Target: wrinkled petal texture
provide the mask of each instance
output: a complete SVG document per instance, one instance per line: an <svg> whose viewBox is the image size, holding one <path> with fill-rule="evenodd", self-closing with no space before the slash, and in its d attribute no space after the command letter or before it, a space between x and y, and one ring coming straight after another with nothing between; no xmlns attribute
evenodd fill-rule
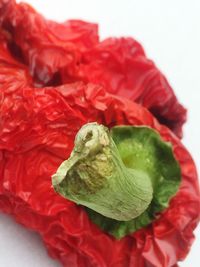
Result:
<svg viewBox="0 0 200 267"><path fill-rule="evenodd" d="M103 87L91 84L76 83L56 87L36 88L17 88L11 91L5 87L1 88L0 133L0 209L5 212L13 214L18 222L38 232L43 239L51 256L60 260L65 267L156 267L171 267L187 255L193 240L193 231L199 220L199 194L196 170L192 158L176 136L167 128L159 124L147 109L127 99L112 95L105 91ZM172 143L174 153L181 166L182 180L180 189L175 197L171 200L169 208L163 213L149 226L123 238L118 240L101 231L98 227L91 222L83 208L61 197L55 193L51 185L51 177L56 171L61 162L69 157L73 147L75 135L83 124L95 121L110 127L117 125L146 125L155 129L159 132L164 140Z"/></svg>
<svg viewBox="0 0 200 267"><path fill-rule="evenodd" d="M109 38L103 41L99 41L97 25L77 20L68 21L60 24L46 19L36 12L33 8L26 4L16 4L14 0L0 0L0 25L7 34L7 41L9 48L15 57L22 63L27 65L36 87L59 85L79 81L91 82L97 84L104 85L108 92L128 98L141 104L150 110L162 124L165 124L174 131L177 136L182 137L182 126L186 119L186 111L183 106L179 103L171 87L164 76L158 69L152 61L147 58L142 47L138 42L131 38Z"/></svg>

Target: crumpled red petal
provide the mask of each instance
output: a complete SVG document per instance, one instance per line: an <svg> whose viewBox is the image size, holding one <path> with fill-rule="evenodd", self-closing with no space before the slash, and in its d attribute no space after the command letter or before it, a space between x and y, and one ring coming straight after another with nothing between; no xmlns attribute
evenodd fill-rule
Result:
<svg viewBox="0 0 200 267"><path fill-rule="evenodd" d="M104 85L108 92L123 96L141 104L150 110L162 124L165 124L175 132L177 136L182 137L182 126L186 120L186 110L178 101L171 87L164 76L158 69L153 62L146 57L142 47L138 42L131 38L109 38L101 42L99 41L97 25L77 20L68 21L60 24L46 19L39 14L31 7L25 3L16 4L14 0L0 1L0 24L3 30L7 32L9 48L19 60L28 66L30 74L32 75L35 87L58 85L74 82L79 80Z"/></svg>
<svg viewBox="0 0 200 267"><path fill-rule="evenodd" d="M38 88L16 88L10 93L9 89L5 87L1 88L0 133L0 209L5 212L13 214L17 221L38 232L43 239L51 256L60 260L65 267L153 267L171 267L186 256L194 238L193 231L199 221L199 191L195 166L191 157L179 140L168 128L159 124L147 109L127 99L109 94L101 86L90 84L75 83L56 87ZM169 208L156 220L149 226L130 235L118 240L101 231L98 227L91 222L83 208L61 197L55 193L51 185L51 175L54 174L61 162L68 157L72 149L75 135L82 125L93 120L110 127L121 124L134 125L147 125L157 130L165 141L172 142L174 153L181 166L182 178L181 186L176 196L171 200Z"/></svg>

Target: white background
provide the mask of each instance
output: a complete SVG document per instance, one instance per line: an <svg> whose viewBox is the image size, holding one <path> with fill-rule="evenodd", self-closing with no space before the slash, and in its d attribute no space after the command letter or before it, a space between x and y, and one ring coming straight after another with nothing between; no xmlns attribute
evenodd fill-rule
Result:
<svg viewBox="0 0 200 267"><path fill-rule="evenodd" d="M143 44L148 56L154 60L159 67L166 75L181 102L188 108L188 121L184 129L184 137L183 142L192 154L196 162L197 166L200 166L200 121L199 117L200 109L200 0L170 0L166 1L162 0L95 0L50 0L46 1L42 0L27 0L27 2L32 4L35 8L47 17L58 21L62 21L72 18L83 19L100 24L100 34L102 38L109 36L132 36ZM58 267L60 264L52 260L47 256L46 251L40 239L37 234L30 232L21 226L15 224L12 219L7 216L0 214L0 267ZM199 267L200 239L200 227L196 232L196 239L190 253L184 262L179 264L182 267Z"/></svg>

